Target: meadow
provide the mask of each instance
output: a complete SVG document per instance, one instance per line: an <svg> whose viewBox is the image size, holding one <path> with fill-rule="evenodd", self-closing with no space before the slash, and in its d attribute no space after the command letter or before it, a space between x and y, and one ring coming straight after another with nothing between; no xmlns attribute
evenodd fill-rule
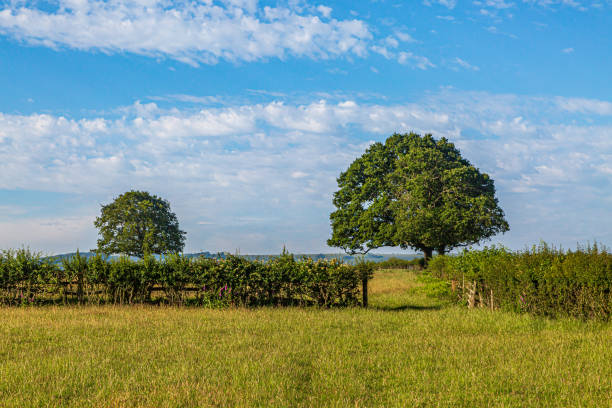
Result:
<svg viewBox="0 0 612 408"><path fill-rule="evenodd" d="M59 406L125 407L268 406L324 407L409 406L475 407L574 406L612 407L612 323L564 318L556 319L483 308L468 309L447 298L436 281L406 270L381 270L370 280L370 308L267 307L215 309L144 305L0 307L0 407Z"/></svg>

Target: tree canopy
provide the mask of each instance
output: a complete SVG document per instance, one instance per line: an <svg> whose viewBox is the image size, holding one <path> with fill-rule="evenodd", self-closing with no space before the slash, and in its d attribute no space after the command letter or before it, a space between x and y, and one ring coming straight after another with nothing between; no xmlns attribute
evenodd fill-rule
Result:
<svg viewBox="0 0 612 408"><path fill-rule="evenodd" d="M424 252L426 259L430 258L434 250L442 254L456 247L471 245L500 233L508 231L509 226L495 196L494 182L487 173L482 173L459 154L459 150L444 137L436 141L430 133L423 136L414 133L393 135L384 142L371 145L362 156L356 159L337 179L339 189L334 195L333 202L336 209L330 216L332 236L328 241L328 245L342 248L349 253L366 253L372 249L385 246L410 247Z"/></svg>
<svg viewBox="0 0 612 408"><path fill-rule="evenodd" d="M97 251L106 254L119 253L133 256L142 257L146 254L163 254L173 252L182 252L184 245L186 232L180 230L176 215L171 210L168 201L143 191L136 191L132 190L117 197L112 203L102 206L100 216L96 218L94 224L99 230L100 238L97 242L98 246Z"/></svg>

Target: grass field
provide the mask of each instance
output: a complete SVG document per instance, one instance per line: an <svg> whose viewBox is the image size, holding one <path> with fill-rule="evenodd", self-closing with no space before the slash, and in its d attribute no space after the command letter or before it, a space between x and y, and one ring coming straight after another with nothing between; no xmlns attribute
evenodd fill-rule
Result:
<svg viewBox="0 0 612 408"><path fill-rule="evenodd" d="M190 308L149 307L16 308L0 309L0 407L52 406L174 406L179 407L202 406L358 407L365 406L405 407L418 406L543 406L585 406L612 407L612 324L571 320L552 320L485 310L468 310L425 295L413 273L401 271L379 271L370 285L370 309L329 310L285 308L210 310Z"/></svg>

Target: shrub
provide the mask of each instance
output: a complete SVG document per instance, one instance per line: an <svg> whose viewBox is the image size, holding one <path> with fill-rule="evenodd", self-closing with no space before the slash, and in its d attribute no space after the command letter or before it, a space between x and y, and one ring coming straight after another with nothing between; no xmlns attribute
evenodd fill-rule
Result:
<svg viewBox="0 0 612 408"><path fill-rule="evenodd" d="M236 305L248 306L300 304L313 304L325 307L357 304L360 280L370 278L372 273L364 275L359 266L349 266L337 260L296 259L285 251L279 256L267 262L229 255L222 259L198 258L194 259L176 254L170 254L159 260L150 255L136 261L126 256L110 260L99 254L87 259L78 252L55 265L52 259L44 259L39 255L26 250L0 252L0 302L7 304L22 304L26 298L33 302L36 295L46 302L79 303L101 303L128 304L148 302L163 302L176 305L189 304L212 306ZM161 295L153 296L153 291Z"/></svg>
<svg viewBox="0 0 612 408"><path fill-rule="evenodd" d="M409 260L402 259L400 258L392 257L384 261L376 263L376 269L399 269L422 270L426 264L424 258L417 258Z"/></svg>
<svg viewBox="0 0 612 408"><path fill-rule="evenodd" d="M323 260L314 261L311 259L305 259L300 264L303 270L303 274L305 278L306 295L318 305L328 307L334 305L343 305L341 306L356 305L358 302L358 286L360 282L360 277L355 268L335 259L329 261Z"/></svg>
<svg viewBox="0 0 612 408"><path fill-rule="evenodd" d="M0 252L0 289L3 293L0 302L9 305L19 305L35 303L45 290L46 286L53 281L56 269L54 264L49 259L44 259L40 253L34 252L25 248L15 250L8 250Z"/></svg>
<svg viewBox="0 0 612 408"><path fill-rule="evenodd" d="M429 263L428 270L435 276L450 281L459 298L472 307L476 306L506 309L549 316L571 316L583 318L608 319L612 312L612 254L596 245L571 251L562 251L543 244L525 251L511 251L502 247L492 247L477 251L464 251L461 255L436 257Z"/></svg>
<svg viewBox="0 0 612 408"><path fill-rule="evenodd" d="M424 294L429 297L441 299L447 299L452 301L453 297L453 294L451 290L451 285L449 281L441 279L431 275L430 273L425 272L418 275L417 280L419 283L423 284L423 286L415 288L415 292L418 292Z"/></svg>

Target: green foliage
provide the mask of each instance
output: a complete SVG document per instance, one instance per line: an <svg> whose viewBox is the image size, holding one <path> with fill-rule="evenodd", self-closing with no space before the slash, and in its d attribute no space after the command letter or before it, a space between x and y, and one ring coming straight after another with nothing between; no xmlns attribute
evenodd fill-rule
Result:
<svg viewBox="0 0 612 408"><path fill-rule="evenodd" d="M129 304L154 302L180 305L185 304L212 306L236 305L241 306L286 305L318 305L324 307L354 305L358 303L359 284L363 279L371 279L372 264L367 263L352 267L337 260L313 260L309 258L295 260L294 256L286 252L268 262L252 261L242 257L230 255L224 259L192 258L171 253L160 260L148 254L138 261L126 256L109 260L100 254L88 259L77 253L61 260L61 267L27 250L1 252L0 257L0 302L11 305L34 302L35 298L40 302L54 303Z"/></svg>
<svg viewBox="0 0 612 408"><path fill-rule="evenodd" d="M115 253L143 258L145 254L161 254L181 252L184 246L185 232L180 230L176 215L171 212L169 202L146 192L132 190L117 197L112 203L102 206L101 215L95 219L94 225L99 229L101 237L98 241L97 251L107 255Z"/></svg>
<svg viewBox="0 0 612 408"><path fill-rule="evenodd" d="M362 280L369 280L373 277L375 269L379 269L380 263L376 263L371 261L366 261L364 257L360 257L362 258L358 258L355 267L359 277ZM397 259L396 257L391 259Z"/></svg>
<svg viewBox="0 0 612 408"><path fill-rule="evenodd" d="M567 252L553 248L543 243L528 250L514 252L501 247L492 247L477 251L466 251L457 256L445 256L435 257L429 264L428 270L435 276L454 282L460 297L471 306L498 307L515 311L550 316L571 316L583 318L609 319L612 314L612 254L596 245Z"/></svg>
<svg viewBox="0 0 612 408"><path fill-rule="evenodd" d="M4 293L0 299L0 303L8 305L23 305L36 303L37 299L45 290L45 283L52 282L56 272L56 268L54 264L48 260L43 258L41 254L37 252L33 252L28 249L23 248L16 250L9 250L0 252L0 290Z"/></svg>
<svg viewBox="0 0 612 408"><path fill-rule="evenodd" d="M392 257L384 261L375 264L376 269L414 269L418 270L424 268L425 264L425 258L417 258L409 260L393 257Z"/></svg>
<svg viewBox="0 0 612 408"><path fill-rule="evenodd" d="M51 283L57 275L57 267L48 259L43 258L41 254L25 248L15 250L8 250L0 252L0 289L2 292L2 297L0 297L0 304L13 305L23 305L36 303L37 299L44 293L47 283Z"/></svg>
<svg viewBox="0 0 612 408"><path fill-rule="evenodd" d="M366 253L372 249L384 246L410 247L423 251L429 259L433 250L443 253L456 247L470 245L509 229L507 222L495 196L494 181L486 174L481 172L464 159L454 145L444 138L437 140L430 135L410 134L395 134L382 143L374 143L340 175L338 181L339 190L334 194L333 202L337 209L331 213L332 236L327 245L339 247L350 253Z"/></svg>
<svg viewBox="0 0 612 408"><path fill-rule="evenodd" d="M78 249L76 253L73 257L62 259L63 273L63 279L67 282L76 282L77 292L77 296L79 303L83 303L84 293L84 287L88 266L87 258L81 256Z"/></svg>
<svg viewBox="0 0 612 408"><path fill-rule="evenodd" d="M453 296L450 283L447 281L436 277L427 272L423 272L425 273L420 273L417 277L417 282L423 285L415 288L415 292L424 294L429 297L441 299L445 299L452 300Z"/></svg>
<svg viewBox="0 0 612 408"><path fill-rule="evenodd" d="M306 278L306 284L305 286L307 298L313 299L315 303L320 306L330 306L334 304L347 305L355 305L359 302L357 298L358 292L358 285L361 280L360 271L337 260L324 261L320 260L305 259L300 262L301 275Z"/></svg>

